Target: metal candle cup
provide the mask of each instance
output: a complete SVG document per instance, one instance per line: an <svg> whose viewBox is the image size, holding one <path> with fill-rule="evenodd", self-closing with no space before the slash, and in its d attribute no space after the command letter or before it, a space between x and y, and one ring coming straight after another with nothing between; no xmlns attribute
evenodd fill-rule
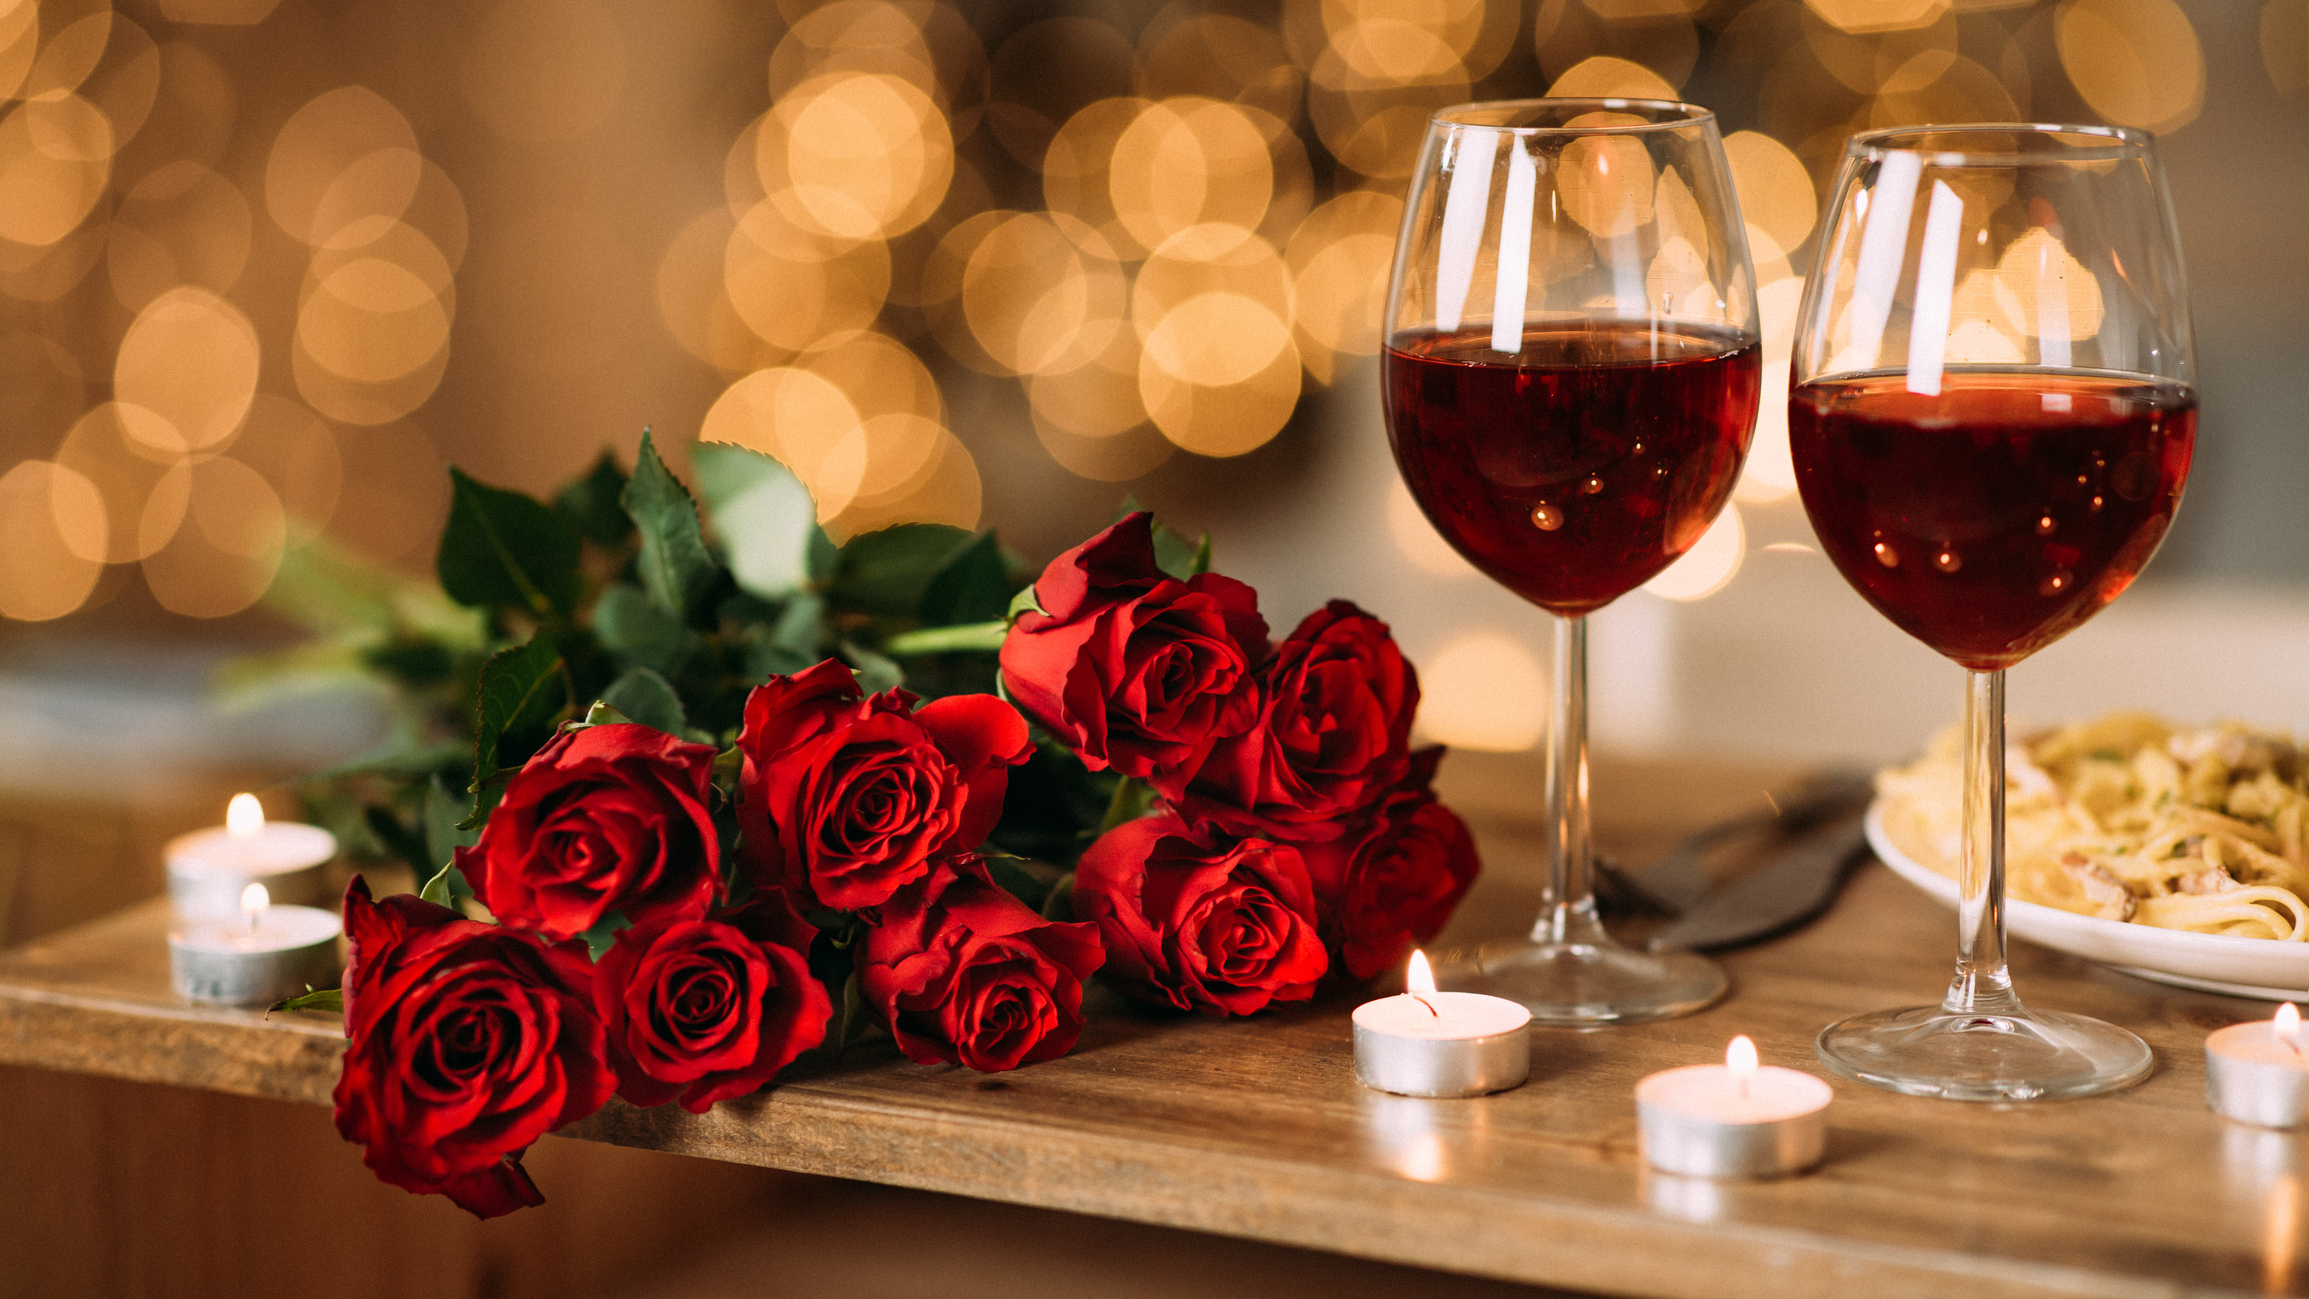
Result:
<svg viewBox="0 0 2309 1299"><path fill-rule="evenodd" d="M1763 1178L1798 1173L1818 1162L1825 1148L1824 1111L1833 1094L1827 1083L1802 1071L1757 1065L1752 1042L1736 1037L1728 1064L1683 1067L1649 1075L1636 1086L1640 1144L1646 1162L1661 1171L1689 1176L1720 1178Z"/></svg>
<svg viewBox="0 0 2309 1299"><path fill-rule="evenodd" d="M1377 1090L1416 1097L1447 1098L1483 1095L1522 1085L1529 1073L1529 1011L1513 1001L1481 994L1435 991L1424 955L1414 952L1409 993L1365 1003L1353 1012L1356 1069L1359 1082Z"/></svg>
<svg viewBox="0 0 2309 1299"><path fill-rule="evenodd" d="M2215 1031L2206 1040L2206 1089L2208 1106L2228 1119L2263 1127L2285 1129L2302 1126L2309 1117L2309 1057L2301 1042L2299 1015L2290 1002L2280 1007L2277 1019L2236 1024Z"/></svg>
<svg viewBox="0 0 2309 1299"><path fill-rule="evenodd" d="M172 984L179 996L194 1003L248 1006L271 1004L313 988L332 986L339 972L337 941L343 926L332 912L304 906L269 906L262 885L250 885L243 915L239 920L183 921L168 934Z"/></svg>
<svg viewBox="0 0 2309 1299"><path fill-rule="evenodd" d="M235 796L225 827L205 829L176 837L166 847L168 887L173 908L180 919L231 922L241 917L240 897L250 883L264 884L273 902L304 904L323 902L323 866L337 854L335 837L319 827L291 822L267 822L253 795Z"/></svg>

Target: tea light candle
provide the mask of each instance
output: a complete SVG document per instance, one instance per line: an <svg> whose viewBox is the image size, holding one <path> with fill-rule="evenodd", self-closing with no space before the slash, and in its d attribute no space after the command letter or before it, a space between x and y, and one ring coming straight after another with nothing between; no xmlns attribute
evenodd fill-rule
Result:
<svg viewBox="0 0 2309 1299"><path fill-rule="evenodd" d="M1640 1145L1647 1163L1665 1172L1700 1177L1772 1177L1798 1172L1817 1163L1825 1147L1824 1111L1833 1095L1827 1082L1794 1069L1760 1066L1755 1046L1745 1035L1733 1038L1723 1065L1688 1066L1655 1073L1641 1080L1636 1089Z"/></svg>
<svg viewBox="0 0 2309 1299"><path fill-rule="evenodd" d="M338 915L318 908L294 905L271 906L264 884L246 885L236 921L186 920L169 934L172 983L179 996L196 1003L251 1006L268 1004L334 983L339 971L337 940L342 928Z"/></svg>
<svg viewBox="0 0 2309 1299"><path fill-rule="evenodd" d="M169 896L180 919L230 921L241 918L240 899L248 884L262 883L275 903L307 904L323 901L322 866L337 854L335 837L319 827L293 822L268 822L256 797L244 792L230 800L225 826L177 836L166 847Z"/></svg>
<svg viewBox="0 0 2309 1299"><path fill-rule="evenodd" d="M2211 1033L2205 1042L2207 1101L2212 1109L2230 1119L2269 1128L2298 1128L2309 1115L2309 1055L2305 1055L2300 1014L2295 1004L2281 1003L2273 1020L2234 1024Z"/></svg>
<svg viewBox="0 0 2309 1299"><path fill-rule="evenodd" d="M1520 1086L1529 1075L1529 1010L1513 1001L1481 994L1437 991L1425 954L1413 952L1405 994L1367 1002L1352 1013L1357 1078L1363 1085L1385 1092L1429 1098L1476 1096Z"/></svg>

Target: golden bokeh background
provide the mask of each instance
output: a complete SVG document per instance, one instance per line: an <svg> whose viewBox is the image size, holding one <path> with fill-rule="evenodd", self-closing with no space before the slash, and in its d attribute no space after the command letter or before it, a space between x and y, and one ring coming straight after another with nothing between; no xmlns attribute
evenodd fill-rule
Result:
<svg viewBox="0 0 2309 1299"><path fill-rule="evenodd" d="M2183 4L2173 0L1187 0L1037 5L906 0L612 6L602 1L0 0L0 617L152 627L250 610L290 549L325 533L378 560L422 568L446 508L445 465L541 491L652 425L676 448L702 437L768 451L804 478L837 537L908 520L994 526L1037 559L1096 527L1125 489L1221 530L1308 479L1368 398L1391 247L1426 115L1456 101L1556 93L1687 97L1718 107L1758 269L1769 365L1783 374L1819 201L1847 133L1887 125L1985 119L2102 120L2165 132L2175 173L2245 175L2218 193L2179 186L2205 330L2207 301L2268 292L2214 204L2248 202L2251 168L2296 174L2309 72L2309 0ZM1753 463L1723 524L1651 590L1684 601L1720 590L1767 535L1741 514L1793 508L1783 414L1767 399ZM2251 529L2182 522L2180 566L2214 572L2261 563ZM1399 491L1372 526L1415 571L1457 566ZM1993 350L1999 289L1984 280L1959 303ZM2252 454L2208 450L2205 472L2251 478ZM1479 638L1455 646L1480 679L1500 653ZM2262 254L2297 263L2296 234Z"/></svg>

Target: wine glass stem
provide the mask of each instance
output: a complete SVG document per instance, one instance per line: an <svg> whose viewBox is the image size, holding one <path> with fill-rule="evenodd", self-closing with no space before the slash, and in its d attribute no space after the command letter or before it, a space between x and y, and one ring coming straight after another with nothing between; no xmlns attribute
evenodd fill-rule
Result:
<svg viewBox="0 0 2309 1299"><path fill-rule="evenodd" d="M1942 1008L1952 1014L2012 1014L2022 1009L2012 989L2006 962L2004 908L2005 878L2005 673L1998 670L1969 672L1964 715L1964 782L1962 812L1963 839L1959 883L1959 959Z"/></svg>
<svg viewBox="0 0 2309 1299"><path fill-rule="evenodd" d="M1531 940L1539 944L1595 943L1606 941L1596 915L1592 890L1589 800L1586 635L1585 616L1555 618L1551 713L1546 772L1550 841L1548 886Z"/></svg>

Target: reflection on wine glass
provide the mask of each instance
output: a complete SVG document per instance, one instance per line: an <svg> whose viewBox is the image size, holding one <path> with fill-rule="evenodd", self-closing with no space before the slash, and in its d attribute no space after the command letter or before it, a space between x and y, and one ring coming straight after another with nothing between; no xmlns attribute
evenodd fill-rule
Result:
<svg viewBox="0 0 2309 1299"><path fill-rule="evenodd" d="M1547 788L1552 851L1544 908L1529 940L1487 948L1440 975L1448 986L1515 998L1542 1023L1587 1024L1660 1018L1700 1009L1726 988L1719 967L1688 952L1635 952L1610 940L1594 913L1588 828L1585 615L1644 583L1693 546L1722 509L1739 473L1753 429L1760 371L1754 283L1714 116L1691 105L1652 101L1559 99L1459 106L1432 119L1408 203L1390 290L1383 380L1392 447L1404 481L1441 536L1485 574L1558 616Z"/></svg>
<svg viewBox="0 0 2309 1299"><path fill-rule="evenodd" d="M2131 1084L2149 1071L2150 1052L2132 1033L2084 1016L2024 1008L2012 990L2004 951L2004 670L2085 621L2130 585L2167 531L2192 457L2197 402L2184 285L2162 176L2148 135L2114 128L1983 125L1876 131L1850 141L1829 207L1821 258L1800 313L1789 429L1802 498L1825 551L1860 594L1895 624L1968 669L1959 960L1941 1005L1852 1017L1821 1032L1816 1048L1826 1065L1858 1080L1912 1094L2009 1101L2091 1094Z"/></svg>

